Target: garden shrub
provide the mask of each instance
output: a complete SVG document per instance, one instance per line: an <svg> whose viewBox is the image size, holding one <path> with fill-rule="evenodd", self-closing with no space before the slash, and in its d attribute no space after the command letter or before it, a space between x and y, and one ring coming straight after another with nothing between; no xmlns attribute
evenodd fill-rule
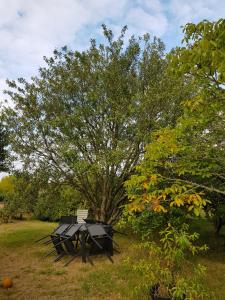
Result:
<svg viewBox="0 0 225 300"><path fill-rule="evenodd" d="M156 212L152 210L144 210L141 212L137 212L134 214L130 215L129 206L126 206L124 212L123 217L119 224L122 227L129 225L133 231L143 238L143 239L151 237L152 234L159 231L167 226L168 222L174 226L178 226L183 223L188 221L188 217L183 210L173 207L167 214L160 212Z"/></svg>
<svg viewBox="0 0 225 300"><path fill-rule="evenodd" d="M161 287L160 294L161 297L168 297L173 300L183 300L185 295L185 299L193 300L212 299L203 282L205 274L205 267L199 264L197 265L190 260L190 255L194 255L207 249L206 245L200 246L195 244L200 235L197 233L190 233L188 224L183 224L179 229L174 227L169 223L165 230L160 231L160 239L157 243L153 241L142 242L137 246L137 251L145 251L145 256L141 255L137 260L138 257L126 259L125 264L129 266L132 272L136 273L141 280L137 283L134 289L134 294L139 294L139 291L145 291L146 294L150 294L153 287Z"/></svg>
<svg viewBox="0 0 225 300"><path fill-rule="evenodd" d="M49 189L41 190L39 193L37 202L34 208L34 214L38 219L46 221L58 221L62 215L75 215L76 210L80 207L82 201L79 193L70 187L66 186L67 187L63 187L51 189L49 186Z"/></svg>

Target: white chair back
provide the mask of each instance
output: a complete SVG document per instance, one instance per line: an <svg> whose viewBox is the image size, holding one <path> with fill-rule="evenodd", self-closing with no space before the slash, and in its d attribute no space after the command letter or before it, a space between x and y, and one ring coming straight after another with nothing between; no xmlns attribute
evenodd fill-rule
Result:
<svg viewBox="0 0 225 300"><path fill-rule="evenodd" d="M77 212L77 223L87 223L83 220L86 219L88 216L88 210L86 210L78 209Z"/></svg>

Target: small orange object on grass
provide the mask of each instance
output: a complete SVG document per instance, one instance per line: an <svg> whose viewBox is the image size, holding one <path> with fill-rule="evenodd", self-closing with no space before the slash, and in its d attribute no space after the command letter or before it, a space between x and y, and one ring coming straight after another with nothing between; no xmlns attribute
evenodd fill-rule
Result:
<svg viewBox="0 0 225 300"><path fill-rule="evenodd" d="M11 288L13 286L13 282L11 278L6 277L5 279L4 277L1 283L1 286L4 288Z"/></svg>

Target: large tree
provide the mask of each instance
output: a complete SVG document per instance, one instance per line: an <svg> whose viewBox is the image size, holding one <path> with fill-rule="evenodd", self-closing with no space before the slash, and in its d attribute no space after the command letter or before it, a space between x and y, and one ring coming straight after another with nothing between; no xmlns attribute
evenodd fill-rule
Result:
<svg viewBox="0 0 225 300"><path fill-rule="evenodd" d="M167 62L164 56L164 44L156 38L151 41L149 35L139 38L131 37L128 42L125 37L126 27L121 31L121 35L115 40L111 31L103 25L103 31L106 38L106 43L97 45L95 40L91 40L90 48L82 52L72 52L65 47L60 51L56 50L53 57L44 59L48 66L39 70L39 75L28 82L23 79L8 82L11 89L8 93L14 103L14 108L7 108L4 112L4 120L8 127L12 151L22 163L24 169L31 173L38 170L44 170L48 175L51 181L66 182L70 184L82 194L96 218L113 223L121 213L121 207L126 201L126 196L123 185L124 181L128 179L143 153L144 142L148 139L150 131L162 125L173 124L180 112L177 104L185 98L188 92L187 83L179 78L173 84L165 71Z"/></svg>
<svg viewBox="0 0 225 300"><path fill-rule="evenodd" d="M193 212L198 216L209 199L208 207L218 215L217 230L221 227L220 213L225 211L224 199L225 195L225 90L225 19L214 22L204 21L197 24L187 24L184 28L184 47L172 51L170 58L170 69L175 77L184 76L193 82L196 87L196 93L183 102L183 115L177 119L177 125L173 128L168 126L154 133L152 143L146 147L145 158L138 168L138 174L134 176L127 183L128 192L132 201L130 211L143 211L147 207L157 211L168 212L173 206L186 208L188 212Z"/></svg>

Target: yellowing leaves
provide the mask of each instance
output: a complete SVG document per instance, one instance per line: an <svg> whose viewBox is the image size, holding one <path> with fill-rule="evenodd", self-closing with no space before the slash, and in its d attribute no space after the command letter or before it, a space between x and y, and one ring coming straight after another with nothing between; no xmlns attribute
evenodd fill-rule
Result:
<svg viewBox="0 0 225 300"><path fill-rule="evenodd" d="M147 194L147 193L143 195L142 199L143 203L151 203L152 202L152 198L151 194Z"/></svg>
<svg viewBox="0 0 225 300"><path fill-rule="evenodd" d="M168 210L161 205L156 205L158 206L155 206L153 210L156 212L161 213L159 212L163 212L166 213L167 211Z"/></svg>
<svg viewBox="0 0 225 300"><path fill-rule="evenodd" d="M175 200L170 203L170 207L173 207L174 205L179 207L184 205L184 200L179 198L176 198Z"/></svg>
<svg viewBox="0 0 225 300"><path fill-rule="evenodd" d="M190 100L186 101L185 106L189 108L193 111L197 109L198 107L204 103L203 99L199 96L197 96L195 97Z"/></svg>
<svg viewBox="0 0 225 300"><path fill-rule="evenodd" d="M204 207L209 201L201 197L201 194L195 193L190 194L183 192L185 193L181 193L180 196L175 197L173 201L170 202L170 207L177 206L177 207L186 206L188 212L192 212L197 216L199 215Z"/></svg>
<svg viewBox="0 0 225 300"><path fill-rule="evenodd" d="M158 177L157 174L152 174L151 176L150 174L149 180L144 181L142 185L145 190L147 190L151 185L155 185L158 181Z"/></svg>
<svg viewBox="0 0 225 300"><path fill-rule="evenodd" d="M131 212L139 212L143 211L145 207L144 204L139 202L139 203L134 202L128 205L130 206L128 207L129 211L129 212L133 213Z"/></svg>
<svg viewBox="0 0 225 300"><path fill-rule="evenodd" d="M151 183L156 183L157 181L157 176L158 175L155 174L151 175L150 179Z"/></svg>
<svg viewBox="0 0 225 300"><path fill-rule="evenodd" d="M147 189L149 185L149 183L145 181L143 184L144 189Z"/></svg>
<svg viewBox="0 0 225 300"><path fill-rule="evenodd" d="M203 198L202 198L200 193L193 193L195 194L190 194L186 196L186 202L189 204L193 205L197 207L202 207L206 205L206 204L210 202L209 201Z"/></svg>

